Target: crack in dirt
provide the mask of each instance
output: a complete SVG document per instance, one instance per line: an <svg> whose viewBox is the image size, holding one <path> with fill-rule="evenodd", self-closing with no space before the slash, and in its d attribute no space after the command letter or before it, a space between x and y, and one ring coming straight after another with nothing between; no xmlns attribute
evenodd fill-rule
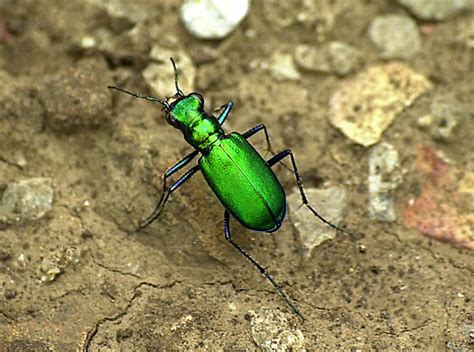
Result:
<svg viewBox="0 0 474 352"><path fill-rule="evenodd" d="M449 262L454 268L461 270L466 270L472 274L474 274L474 270L467 267L461 266L457 264L450 259Z"/></svg>
<svg viewBox="0 0 474 352"><path fill-rule="evenodd" d="M124 276L130 276L136 278L140 278L142 277L138 274L135 274L130 272L122 271L119 269L113 268L106 265L97 260L92 252L90 252L90 255L94 264L108 271L115 273L117 273Z"/></svg>
<svg viewBox="0 0 474 352"><path fill-rule="evenodd" d="M133 294L131 298L125 307L119 312L111 316L107 316L100 319L94 324L94 326L87 334L85 341L84 340L82 351L84 352L88 352L94 338L97 334L101 326L106 322L111 322L116 321L121 318L128 314L129 311L132 306L137 298L141 297L139 289L145 286L157 289L166 289L171 288L177 284L182 283L179 281L174 281L169 284L161 286L147 281L143 281L133 288Z"/></svg>
<svg viewBox="0 0 474 352"><path fill-rule="evenodd" d="M388 324L389 326L390 331L383 331L375 333L373 336L388 335L398 337L402 334L411 332L424 328L428 326L434 322L432 319L428 319L426 320L420 324L411 328L406 328L401 330L397 332L395 328L394 328L392 324Z"/></svg>

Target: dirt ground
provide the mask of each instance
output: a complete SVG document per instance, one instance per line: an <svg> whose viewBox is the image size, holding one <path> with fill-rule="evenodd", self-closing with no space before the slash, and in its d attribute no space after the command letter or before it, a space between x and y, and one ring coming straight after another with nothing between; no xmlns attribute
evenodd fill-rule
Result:
<svg viewBox="0 0 474 352"><path fill-rule="evenodd" d="M272 312L281 316L289 332L301 331L306 351L327 350L363 351L374 350L466 351L474 348L473 251L429 238L406 226L401 215L409 200L419 195L425 176L416 168L417 152L424 145L444 155L460 171L473 172L474 50L454 40L467 23L474 21L473 14L462 14L439 23L424 23L422 51L405 63L431 80L435 88L399 115L382 137L397 148L405 177L395 193L397 221L380 223L368 217L368 149L351 142L328 122L328 101L343 78L328 73L306 72L296 81L277 81L262 66L275 51L292 53L296 43L314 44L330 40L345 41L363 52L363 67L383 63L366 34L370 21L379 14L408 12L394 1L319 2L329 4L312 24L295 21L302 1L268 2L254 1L247 19L227 38L219 41L200 41L185 31L178 16L180 1L139 1L125 14L116 14L98 1L0 1L0 194L14 181L46 176L54 180L54 201L52 209L40 219L0 227L0 351L171 351L178 350L245 351L258 349L252 331L254 317ZM208 100L210 110L232 100L236 104L224 129L242 131L261 123L267 124L275 150L293 149L307 189L332 184L346 188L348 199L342 223L356 235L339 235L315 248L309 258L304 257L290 213L280 231L272 234L250 232L232 221L236 241L267 266L285 288L307 319L301 323L259 273L225 241L223 230L223 210L199 174L173 195L160 219L141 232L130 231L140 219L149 214L160 195L162 173L190 150L179 132L168 126L156 105L109 91L106 85L115 84L139 92L153 94L140 73L150 63L149 50L156 45L189 55L196 70L195 88ZM435 94L453 93L468 116L451 141L439 141L413 122L426 113ZM289 194L295 186L293 176L281 166L275 170ZM254 137L251 143L264 152L264 137ZM87 37L99 38L99 44L88 46ZM56 265L58 272L48 272L47 263Z"/></svg>

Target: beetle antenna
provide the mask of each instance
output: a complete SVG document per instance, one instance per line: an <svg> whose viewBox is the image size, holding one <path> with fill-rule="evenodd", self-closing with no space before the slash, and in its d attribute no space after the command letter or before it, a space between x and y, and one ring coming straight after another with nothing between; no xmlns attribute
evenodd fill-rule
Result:
<svg viewBox="0 0 474 352"><path fill-rule="evenodd" d="M178 81L178 70L175 62L173 58L171 57L170 56L170 60L172 64L174 72L175 78L175 84L176 90L178 95L183 96L185 96L184 95L183 91L179 88Z"/></svg>
<svg viewBox="0 0 474 352"><path fill-rule="evenodd" d="M168 102L166 101L160 100L154 97L150 96L139 95L130 91L117 87L113 86L109 86L106 88L117 90L123 93L130 95L134 97L143 99L158 103L162 105L167 109L169 110L170 108L170 106Z"/></svg>

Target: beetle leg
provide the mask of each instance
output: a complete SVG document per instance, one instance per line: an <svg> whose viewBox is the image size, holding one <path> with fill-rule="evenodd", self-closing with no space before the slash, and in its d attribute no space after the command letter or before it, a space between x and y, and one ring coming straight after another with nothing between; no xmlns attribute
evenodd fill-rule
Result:
<svg viewBox="0 0 474 352"><path fill-rule="evenodd" d="M265 124L259 124L254 127L248 130L241 135L246 139L247 139L252 136L258 132L262 130L264 131L267 144L267 152L271 153L272 155L276 154L272 148L270 141L269 132L268 134L267 128ZM294 171L285 164L283 162L281 165L286 169L290 171L290 173Z"/></svg>
<svg viewBox="0 0 474 352"><path fill-rule="evenodd" d="M226 240L230 242L248 261L254 265L257 269L271 284L280 295L286 302L294 313L303 320L305 320L303 316L287 294L283 289L266 270L262 265L258 263L255 259L243 250L238 244L234 242L231 236L229 220L230 220L230 215L227 209L224 213L224 229Z"/></svg>
<svg viewBox="0 0 474 352"><path fill-rule="evenodd" d="M185 174L172 185L168 188L164 190L161 197L156 206L154 211L144 220L139 223L139 229L143 229L149 225L155 220L156 220L161 213L163 208L169 197L171 193L177 189L195 174L199 170L199 166L197 165L192 168L188 170Z"/></svg>
<svg viewBox="0 0 474 352"><path fill-rule="evenodd" d="M335 225L330 222L320 215L309 203L305 194L301 176L298 171L295 158L291 150L288 149L283 151L269 159L267 162L269 165L271 167L282 160L282 159L290 155L293 170L303 203L317 218L327 225L336 230L347 234L351 236L353 235L346 230Z"/></svg>
<svg viewBox="0 0 474 352"><path fill-rule="evenodd" d="M264 131L267 145L267 152L269 152L273 155L276 154L273 150L271 144L269 136L266 125L264 124L259 124L254 127L248 130L241 135L246 139L247 139L252 136L258 132L262 130Z"/></svg>
<svg viewBox="0 0 474 352"><path fill-rule="evenodd" d="M163 189L166 189L166 179L168 178L176 172L183 168L185 166L197 156L199 152L195 150L195 151L192 152L188 154L178 162L176 164L169 168L167 170L163 176Z"/></svg>
<svg viewBox="0 0 474 352"><path fill-rule="evenodd" d="M221 112L217 118L220 126L222 126L222 125L227 118L232 108L233 104L232 102L228 102L225 106L224 110Z"/></svg>

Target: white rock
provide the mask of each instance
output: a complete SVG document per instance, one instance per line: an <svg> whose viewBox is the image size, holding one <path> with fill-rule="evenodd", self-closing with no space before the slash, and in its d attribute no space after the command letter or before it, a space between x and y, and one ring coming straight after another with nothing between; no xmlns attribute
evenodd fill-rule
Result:
<svg viewBox="0 0 474 352"><path fill-rule="evenodd" d="M300 74L297 69L292 55L290 54L279 53L275 53L271 58L269 63L268 68L270 72L275 79L279 81L292 80L296 80L300 79Z"/></svg>
<svg viewBox="0 0 474 352"><path fill-rule="evenodd" d="M396 216L394 208L393 193L402 180L402 175L399 162L398 153L394 146L385 142L383 142L372 147L369 153L369 175L368 179L369 187L369 217L380 221L391 222L396 220Z"/></svg>
<svg viewBox="0 0 474 352"><path fill-rule="evenodd" d="M185 0L181 6L180 13L181 19L186 29L192 34L198 38L203 39L221 39L225 37L237 27L239 23L243 20L249 11L250 5L250 0Z"/></svg>
<svg viewBox="0 0 474 352"><path fill-rule="evenodd" d="M337 231L321 221L305 206L301 206L302 202L299 190L295 189L288 197L288 203L290 211L290 217L291 221L297 230L304 250L304 256L309 257L313 249L325 241L334 239ZM309 188L304 190L311 206L324 218L337 226L342 219L342 215L346 202L346 191L342 188L331 187L324 189L315 189Z"/></svg>

